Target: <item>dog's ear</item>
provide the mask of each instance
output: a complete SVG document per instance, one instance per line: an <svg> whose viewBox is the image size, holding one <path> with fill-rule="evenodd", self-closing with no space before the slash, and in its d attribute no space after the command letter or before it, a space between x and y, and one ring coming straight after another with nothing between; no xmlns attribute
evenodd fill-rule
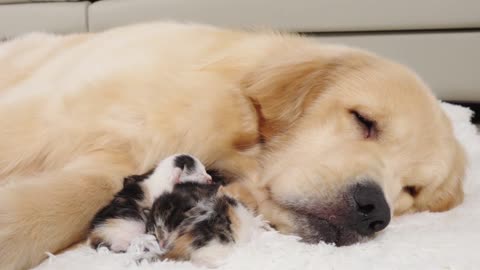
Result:
<svg viewBox="0 0 480 270"><path fill-rule="evenodd" d="M329 65L320 60L296 60L288 62L279 62L269 63L256 69L252 72L246 75L242 81L242 87L246 96L251 99L259 116L259 130L265 141L281 132L287 130L301 116L305 109L311 104L324 88L327 81L327 76Z"/></svg>
<svg viewBox="0 0 480 270"><path fill-rule="evenodd" d="M440 212L449 210L463 202L464 197L463 184L463 180L465 176L465 169L467 162L466 155L461 145L454 139L456 144L453 156L453 163L448 176L444 180L441 185L430 190L427 186L424 191L425 195L421 194L415 204L418 209L422 211L426 210L436 212Z"/></svg>

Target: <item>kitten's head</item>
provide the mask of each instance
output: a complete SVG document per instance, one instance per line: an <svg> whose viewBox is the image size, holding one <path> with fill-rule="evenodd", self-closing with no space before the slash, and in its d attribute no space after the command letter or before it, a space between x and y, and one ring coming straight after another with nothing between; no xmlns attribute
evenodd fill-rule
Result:
<svg viewBox="0 0 480 270"><path fill-rule="evenodd" d="M207 173L204 165L195 157L191 155L183 154L179 154L174 156L172 160L173 171L172 176L174 179L175 183L195 182L202 183L212 183L212 177Z"/></svg>

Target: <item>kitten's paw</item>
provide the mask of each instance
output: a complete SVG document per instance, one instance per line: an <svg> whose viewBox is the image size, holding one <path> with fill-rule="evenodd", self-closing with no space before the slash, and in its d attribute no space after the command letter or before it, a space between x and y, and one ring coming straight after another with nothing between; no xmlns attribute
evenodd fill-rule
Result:
<svg viewBox="0 0 480 270"><path fill-rule="evenodd" d="M130 246L130 242L126 241L114 241L110 246L110 250L116 253L122 253L126 252L129 246Z"/></svg>

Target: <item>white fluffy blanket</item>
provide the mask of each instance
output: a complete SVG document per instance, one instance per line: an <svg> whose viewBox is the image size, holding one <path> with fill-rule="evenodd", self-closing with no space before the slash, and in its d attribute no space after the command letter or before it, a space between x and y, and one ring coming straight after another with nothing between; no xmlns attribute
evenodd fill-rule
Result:
<svg viewBox="0 0 480 270"><path fill-rule="evenodd" d="M453 210L442 213L420 213L394 218L388 228L371 241L345 247L337 247L325 244L311 245L300 243L295 237L282 235L272 231L258 233L251 242L237 247L233 253L219 269L261 269L265 270L298 269L306 270L311 269L372 269L480 269L480 253L478 245L480 241L480 137L475 126L470 123L472 112L465 108L448 104L442 105L454 123L456 135L465 147L469 157L470 164L465 182L465 202ZM113 269L117 270L128 269L200 269L190 263L164 262L137 265L132 262L133 253L121 254L112 254L106 251L95 251L85 246L81 246L58 256L50 255L49 259L35 269L37 270L54 269L90 269Z"/></svg>

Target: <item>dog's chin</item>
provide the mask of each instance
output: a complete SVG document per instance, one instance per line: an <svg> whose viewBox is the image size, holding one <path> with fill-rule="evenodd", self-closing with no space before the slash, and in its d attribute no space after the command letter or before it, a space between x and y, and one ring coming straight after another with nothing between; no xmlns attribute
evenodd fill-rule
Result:
<svg viewBox="0 0 480 270"><path fill-rule="evenodd" d="M315 244L322 242L329 244L333 244L337 246L345 246L354 244L369 239L370 237L361 235L348 227L335 224L325 219L306 214L296 213L294 216L297 221L295 230L295 234L301 237L302 241L306 243Z"/></svg>
<svg viewBox="0 0 480 270"><path fill-rule="evenodd" d="M370 239L374 236L374 233L361 234L355 225L357 221L363 217L358 217L356 204L351 194L354 194L356 185L352 185L339 192L335 200L320 199L304 200L292 198L289 200L280 200L277 198L272 198L276 203L282 206L282 208L287 210L292 221L293 227L291 230L294 234L300 236L303 242L316 244L322 242L339 246L343 246L350 245Z"/></svg>
<svg viewBox="0 0 480 270"><path fill-rule="evenodd" d="M317 244L323 242L329 244L333 244L337 246L345 246L350 245L370 239L371 235L369 236L361 235L349 225L348 219L351 212L348 200L343 200L339 203L327 204L315 207L317 211L313 211L309 206L300 206L290 202L282 202L276 201L276 203L288 212L289 219L293 221L287 232L300 237L302 242L313 244Z"/></svg>

